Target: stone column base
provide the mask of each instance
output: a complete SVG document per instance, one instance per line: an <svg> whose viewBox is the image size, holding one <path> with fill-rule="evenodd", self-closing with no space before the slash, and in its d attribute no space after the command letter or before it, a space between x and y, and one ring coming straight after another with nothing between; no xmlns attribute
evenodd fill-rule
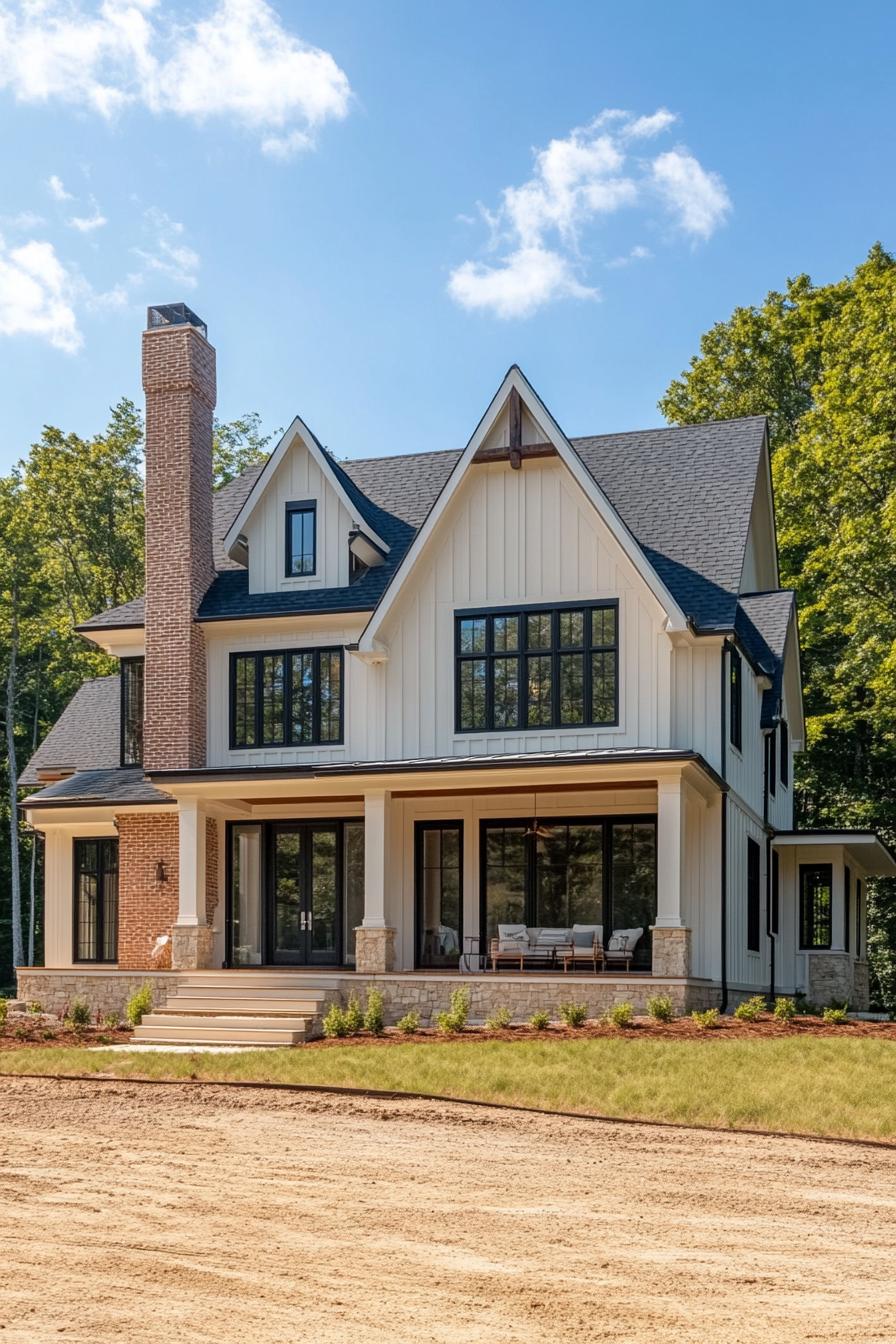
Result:
<svg viewBox="0 0 896 1344"><path fill-rule="evenodd" d="M833 1005L839 1006L846 1002L853 1006L854 986L852 958L848 952L810 952L807 957L808 969L808 983L807 990L809 1001L821 1007Z"/></svg>
<svg viewBox="0 0 896 1344"><path fill-rule="evenodd" d="M359 927L355 930L356 938L356 972L363 974L379 974L391 971L394 967L394 949L396 930L392 928L371 928Z"/></svg>
<svg viewBox="0 0 896 1344"><path fill-rule="evenodd" d="M691 930L686 928L667 928L653 926L652 931L652 973L656 976L686 977L690 975L690 956Z"/></svg>
<svg viewBox="0 0 896 1344"><path fill-rule="evenodd" d="M870 1003L869 968L867 960L858 960L854 963L853 974L854 990L850 1006L857 1011L867 1011Z"/></svg>
<svg viewBox="0 0 896 1344"><path fill-rule="evenodd" d="M171 967L176 970L210 969L213 963L214 930L206 925L175 925L172 930Z"/></svg>

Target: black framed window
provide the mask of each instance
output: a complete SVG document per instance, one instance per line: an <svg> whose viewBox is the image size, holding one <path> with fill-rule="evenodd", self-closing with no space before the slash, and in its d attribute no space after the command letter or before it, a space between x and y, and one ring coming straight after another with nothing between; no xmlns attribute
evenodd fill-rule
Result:
<svg viewBox="0 0 896 1344"><path fill-rule="evenodd" d="M787 722L782 719L779 724L779 731L780 765L779 772L781 785L786 788L789 783L789 734Z"/></svg>
<svg viewBox="0 0 896 1344"><path fill-rule="evenodd" d="M457 967L463 947L463 823L459 821L422 821L415 824L416 904L416 941L415 964L419 967Z"/></svg>
<svg viewBox="0 0 896 1344"><path fill-rule="evenodd" d="M287 577L302 577L314 575L316 571L316 501L304 501L296 503L289 503L286 507L286 538L285 571Z"/></svg>
<svg viewBox="0 0 896 1344"><path fill-rule="evenodd" d="M730 743L739 751L742 747L742 659L740 653L732 646L729 652L729 695Z"/></svg>
<svg viewBox="0 0 896 1344"><path fill-rule="evenodd" d="M774 934L779 934L780 918L780 889L779 856L777 850L772 850L771 857L771 899L770 922L770 931Z"/></svg>
<svg viewBox="0 0 896 1344"><path fill-rule="evenodd" d="M757 953L760 949L760 916L761 908L760 885L760 845L751 837L747 837L747 949Z"/></svg>
<svg viewBox="0 0 896 1344"><path fill-rule="evenodd" d="M855 954L856 958L860 958L862 954L862 890L863 886L861 878L856 880L856 888L855 925Z"/></svg>
<svg viewBox="0 0 896 1344"><path fill-rule="evenodd" d="M610 726L618 723L618 605L615 601L601 604L522 608L517 610L460 612L456 614L456 731L463 732L525 730L544 728Z"/></svg>
<svg viewBox="0 0 896 1344"><path fill-rule="evenodd" d="M830 949L832 939L832 866L828 864L815 865L800 865L799 873L800 887L800 950Z"/></svg>
<svg viewBox="0 0 896 1344"><path fill-rule="evenodd" d="M777 743L776 730L774 727L766 740L766 772L769 795L774 798L776 794L777 759Z"/></svg>
<svg viewBox="0 0 896 1344"><path fill-rule="evenodd" d="M844 951L850 952L851 928L852 873L847 865L844 870Z"/></svg>
<svg viewBox="0 0 896 1344"><path fill-rule="evenodd" d="M96 962L111 963L117 961L118 913L118 838L77 838L73 844L74 891L74 960L78 962Z"/></svg>
<svg viewBox="0 0 896 1344"><path fill-rule="evenodd" d="M143 759L144 688L144 659L140 657L121 659L120 670L121 700L120 709L121 732L120 737L120 757L122 766L142 765Z"/></svg>
<svg viewBox="0 0 896 1344"><path fill-rule="evenodd" d="M632 965L636 969L649 970L652 958L651 926L655 923L657 906L656 818L640 817L586 817L542 819L536 834L527 820L482 820L480 838L481 940L484 949L501 924L525 924L529 927L571 928L573 924L602 926L605 944L614 931L641 927L644 931L635 948Z"/></svg>
<svg viewBox="0 0 896 1344"><path fill-rule="evenodd" d="M352 585L359 581L368 571L369 566L349 548L349 584Z"/></svg>
<svg viewBox="0 0 896 1344"><path fill-rule="evenodd" d="M311 648L259 653L232 653L230 659L230 745L235 749L258 747L339 744L343 739L343 650L339 648Z"/></svg>

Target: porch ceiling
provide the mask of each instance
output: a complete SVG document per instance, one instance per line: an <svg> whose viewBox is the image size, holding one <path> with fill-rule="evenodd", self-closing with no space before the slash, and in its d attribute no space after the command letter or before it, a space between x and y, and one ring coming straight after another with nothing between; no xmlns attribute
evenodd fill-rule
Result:
<svg viewBox="0 0 896 1344"><path fill-rule="evenodd" d="M772 840L773 847L779 849L810 849L837 847L848 849L869 876L896 877L896 856L875 832L835 830L835 831L780 832Z"/></svg>

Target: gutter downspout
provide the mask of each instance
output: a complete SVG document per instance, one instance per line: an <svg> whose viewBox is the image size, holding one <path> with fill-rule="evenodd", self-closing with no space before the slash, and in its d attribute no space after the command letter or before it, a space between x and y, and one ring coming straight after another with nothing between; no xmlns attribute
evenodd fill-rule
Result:
<svg viewBox="0 0 896 1344"><path fill-rule="evenodd" d="M774 999L775 965L775 940L772 930L771 907L771 849L772 829L769 823L769 769L777 766L770 746L774 738L769 734L765 734L763 740L764 761L763 766L763 821L765 829L765 863L766 871L765 880L766 932L770 945L770 974L769 997Z"/></svg>
<svg viewBox="0 0 896 1344"><path fill-rule="evenodd" d="M727 789L721 796L721 833L720 837L721 877L720 889L721 901L721 1011L726 1013L728 1005L727 954ZM727 682L727 656L729 643L726 639L722 644L720 666L720 773L723 783L727 783L726 774L727 721L726 706Z"/></svg>

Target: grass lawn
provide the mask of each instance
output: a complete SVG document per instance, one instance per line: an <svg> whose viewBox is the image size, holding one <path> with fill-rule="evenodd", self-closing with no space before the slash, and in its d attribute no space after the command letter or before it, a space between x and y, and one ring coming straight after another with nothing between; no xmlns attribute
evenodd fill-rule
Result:
<svg viewBox="0 0 896 1344"><path fill-rule="evenodd" d="M639 1041L633 1033L607 1039L449 1042L393 1047L354 1045L317 1050L287 1049L225 1054L176 1054L37 1047L0 1054L0 1074L102 1074L106 1076L179 1080L268 1082L341 1086L427 1094L625 1118L842 1137L896 1140L896 1043L846 1035L840 1036L771 1040Z"/></svg>

